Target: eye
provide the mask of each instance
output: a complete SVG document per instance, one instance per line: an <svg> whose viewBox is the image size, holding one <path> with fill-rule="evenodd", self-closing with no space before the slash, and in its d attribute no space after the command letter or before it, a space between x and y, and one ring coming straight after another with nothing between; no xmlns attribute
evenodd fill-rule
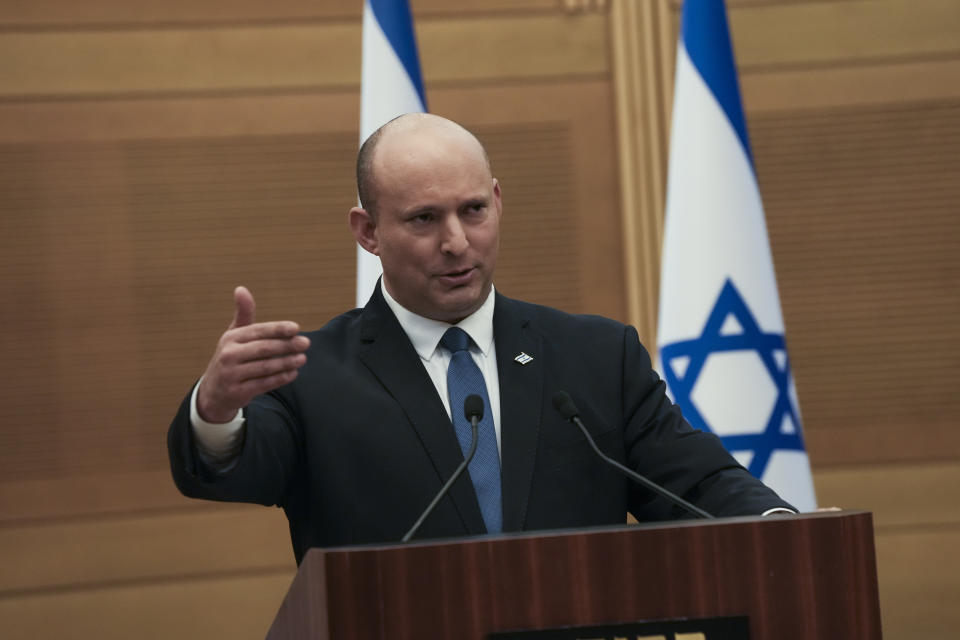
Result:
<svg viewBox="0 0 960 640"><path fill-rule="evenodd" d="M407 220L411 223L417 225L424 225L430 223L434 218L433 213L429 212L422 212L412 216Z"/></svg>
<svg viewBox="0 0 960 640"><path fill-rule="evenodd" d="M475 202L469 204L466 208L466 212L473 215L480 214L484 213L487 207L486 203L482 202Z"/></svg>

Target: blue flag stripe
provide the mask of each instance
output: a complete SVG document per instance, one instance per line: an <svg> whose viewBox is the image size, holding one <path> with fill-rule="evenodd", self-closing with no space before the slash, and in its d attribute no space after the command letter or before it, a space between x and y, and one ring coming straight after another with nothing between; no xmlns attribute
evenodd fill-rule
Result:
<svg viewBox="0 0 960 640"><path fill-rule="evenodd" d="M753 169L753 161L740 94L733 52L723 0L684 0L681 33L683 44L692 62L718 101L738 136Z"/></svg>
<svg viewBox="0 0 960 640"><path fill-rule="evenodd" d="M402 64L416 90L425 110L427 105L422 77L417 52L416 42L411 12L407 0L367 0L376 19Z"/></svg>

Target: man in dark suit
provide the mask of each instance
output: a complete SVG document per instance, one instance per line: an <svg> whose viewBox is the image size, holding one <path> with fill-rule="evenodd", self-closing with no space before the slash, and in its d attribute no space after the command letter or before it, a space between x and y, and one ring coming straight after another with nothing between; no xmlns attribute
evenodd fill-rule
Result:
<svg viewBox="0 0 960 640"><path fill-rule="evenodd" d="M280 505L286 510L298 563L308 547L397 541L459 464L465 448L450 421L464 410L449 400L458 382L446 378L455 357L444 336L453 325L469 335L469 356L481 376L488 429L480 436L493 453L496 503L476 481L484 471L472 465L421 528L420 538L623 523L628 510L641 521L682 517L674 507L619 475L594 456L580 432L554 411L550 398L557 390L568 390L604 452L716 515L757 514L790 507L736 463L714 436L691 429L668 398L634 329L600 317L575 315L510 299L492 290L502 211L500 189L481 144L464 128L437 116L413 113L386 124L363 145L357 163L361 206L350 210L349 223L360 246L381 258L384 276L366 307L342 315L317 331L302 335L292 322L253 323L253 296L240 286L235 293L236 314L202 377L175 417L168 439L172 471L178 486L187 496Z"/></svg>

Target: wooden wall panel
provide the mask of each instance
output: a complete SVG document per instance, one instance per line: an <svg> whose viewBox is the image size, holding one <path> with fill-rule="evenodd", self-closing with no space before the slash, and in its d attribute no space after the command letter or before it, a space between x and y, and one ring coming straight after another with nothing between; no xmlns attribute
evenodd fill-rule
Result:
<svg viewBox="0 0 960 640"><path fill-rule="evenodd" d="M359 39L359 24L334 24L317 27L296 24L267 27L250 26L137 30L78 31L6 34L0 41L0 58L17 60L18 64L0 66L0 84L3 96L61 96L131 94L146 92L163 92L285 89L290 90L323 84L336 86L357 82L360 66L360 52L353 44Z"/></svg>
<svg viewBox="0 0 960 640"><path fill-rule="evenodd" d="M924 528L948 530L960 528L960 461L904 464L886 464L846 466L816 471L815 477L820 501L823 506L840 505L853 509L865 509L873 512L875 529L884 535Z"/></svg>
<svg viewBox="0 0 960 640"><path fill-rule="evenodd" d="M161 99L115 98L101 100L94 98L40 102L0 102L0 139L9 144L68 145L83 142L110 142L163 139L174 140L250 136L279 136L299 134L342 134L354 128L359 100L355 93L319 93L313 94L176 97L165 97Z"/></svg>
<svg viewBox="0 0 960 640"><path fill-rule="evenodd" d="M353 21L306 24L198 26L7 33L0 36L0 59L15 60L17 64L0 66L0 99L27 99L200 93L339 90L360 85L360 24ZM605 18L598 14L568 15L532 14L466 18L447 16L422 21L418 27L424 74L432 87L449 83L465 85L494 78L497 82L603 74L607 71Z"/></svg>
<svg viewBox="0 0 960 640"><path fill-rule="evenodd" d="M551 14L507 15L459 19L449 18L424 21L418 29L424 76L429 79L432 87L452 82L461 86L495 78L498 83L513 80L541 81L551 77L590 76L605 75L608 70L606 19L602 14L586 13L573 16Z"/></svg>
<svg viewBox="0 0 960 640"><path fill-rule="evenodd" d="M960 57L952 59L916 62L906 61L874 66L859 66L810 69L790 69L773 72L761 72L741 75L741 82L744 101L751 113L865 106L875 107L881 105L922 102L935 102L960 99L960 83L944 82L944 78L960 77Z"/></svg>
<svg viewBox="0 0 960 640"><path fill-rule="evenodd" d="M186 510L172 513L158 512L28 523L0 528L0 557L4 570L0 578L0 593L6 597L146 583L152 581L194 580L200 577L235 575L251 572L290 572L296 569L285 516L280 509L248 505L232 505L210 510Z"/></svg>
<svg viewBox="0 0 960 640"><path fill-rule="evenodd" d="M203 366L218 335L231 316L230 293L237 282L245 282L255 294L262 314L278 314L316 326L350 305L353 283L342 273L354 250L343 219L354 192L350 159L357 138L346 132L328 135L75 143L68 146L1 146L0 208L5 210L1 243L14 277L4 281L4 295L49 300L45 309L4 306L3 325L19 329L3 340L5 361L18 363L19 376L0 390L13 420L5 431L0 478L9 479L110 469L119 472L164 466L162 426ZM52 357L34 358L30 343L51 345ZM35 390L46 395L39 403Z"/></svg>
<svg viewBox="0 0 960 640"><path fill-rule="evenodd" d="M954 320L960 312L960 227L955 214L960 195L960 101L880 107L786 112L751 118L756 161L763 194L804 420L813 459L818 466L846 462L957 458L960 454L960 436L936 437L937 430L917 429L917 424L955 423L960 397L954 390L952 373L960 359L960 326ZM847 428L895 429L905 447L889 447L885 439L840 435Z"/></svg>
<svg viewBox="0 0 960 640"><path fill-rule="evenodd" d="M9 570L0 589L0 634L4 637L261 637L293 574L280 512L192 502L177 495L164 468L166 422L230 316L229 292L239 280L254 287L263 317L293 317L310 327L352 304L352 244L342 221L354 194L350 176L357 133L360 2L146 0L0 2L0 199L1 321L0 356L8 367L0 393L11 412L0 433L0 558ZM764 196L820 502L874 510L886 637L953 637L959 566L943 552L958 541L956 395L943 381L955 367L956 253L956 118L960 95L960 5L950 0L728 0L746 107ZM634 134L651 143L642 157L645 180L663 180L679 0L644 2L636 16L643 72L630 78L649 110L618 124L613 103L628 81L613 75L609 2L413 0L430 105L476 129L488 144L505 193L505 238L497 284L508 293L579 311L627 318L620 200L616 141ZM647 259L638 275L650 295L658 260ZM235 553L242 545L265 546L260 565ZM656 203L658 185L646 185L642 196Z"/></svg>
<svg viewBox="0 0 960 640"><path fill-rule="evenodd" d="M957 577L960 573L960 556L955 551L960 540L959 529L955 526L948 529L918 527L911 530L877 534L876 541L882 624L887 638L933 638L944 640L955 638L960 622L956 604L960 599L960 582Z"/></svg>
<svg viewBox="0 0 960 640"><path fill-rule="evenodd" d="M71 29L119 26L124 28L181 24L217 24L338 21L360 21L363 3L356 0L204 0L169 0L159 3L148 0L98 0L94 2L77 2L73 0L13 0L0 4L0 28L28 30L63 28ZM555 13L558 6L572 4L570 0L485 0L481 3L470 0L414 0L411 7L416 20L437 16L489 15L508 12L514 14Z"/></svg>
<svg viewBox="0 0 960 640"><path fill-rule="evenodd" d="M735 37L738 65L744 74L759 69L779 69L795 66L834 66L841 61L848 66L873 61L888 61L904 58L956 57L960 52L960 18L953 0L870 0L858 2L759 3L736 6L731 12L731 30Z"/></svg>
<svg viewBox="0 0 960 640"><path fill-rule="evenodd" d="M209 510L215 508L225 508L230 505L197 500L188 500L177 491L167 467L150 471L139 471L125 474L106 472L65 477L52 476L30 479L20 478L0 483L0 527L36 524L40 522L53 523L93 518L152 513L170 513L191 510Z"/></svg>
<svg viewBox="0 0 960 640"><path fill-rule="evenodd" d="M0 596L0 617L4 639L9 640L36 640L42 638L76 640L95 638L106 640L127 640L134 638L149 640L230 638L236 640L258 640L264 637L294 575L292 569L279 572L253 572L237 576L219 576L187 581L155 580L135 585L64 591L5 598Z"/></svg>
<svg viewBox="0 0 960 640"><path fill-rule="evenodd" d="M182 23L190 24L250 22L293 21L345 18L359 20L363 4L347 0L327 0L320 2L309 0L205 0L201 3L194 0L170 0L160 3L144 0L98 0L94 2L76 2L69 0L15 0L0 4L0 24L9 29L17 28L22 30L55 27L73 30L108 25L131 27Z"/></svg>
<svg viewBox="0 0 960 640"><path fill-rule="evenodd" d="M960 555L955 551L960 543L960 462L849 466L817 471L814 476L821 505L841 505L872 510L874 517L881 612L885 638L953 638L960 627L960 612L954 604L960 599Z"/></svg>

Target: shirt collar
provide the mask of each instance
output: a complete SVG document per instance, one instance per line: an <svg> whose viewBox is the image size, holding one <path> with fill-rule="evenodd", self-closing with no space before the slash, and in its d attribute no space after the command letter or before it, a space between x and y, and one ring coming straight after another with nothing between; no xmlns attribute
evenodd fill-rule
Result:
<svg viewBox="0 0 960 640"><path fill-rule="evenodd" d="M386 302L397 318L415 349L422 359L429 361L436 352L440 340L447 329L454 325L420 316L406 309L391 296L381 281L379 285ZM485 357L493 348L493 315L495 304L495 292L492 286L487 298L478 310L455 325L468 334Z"/></svg>

